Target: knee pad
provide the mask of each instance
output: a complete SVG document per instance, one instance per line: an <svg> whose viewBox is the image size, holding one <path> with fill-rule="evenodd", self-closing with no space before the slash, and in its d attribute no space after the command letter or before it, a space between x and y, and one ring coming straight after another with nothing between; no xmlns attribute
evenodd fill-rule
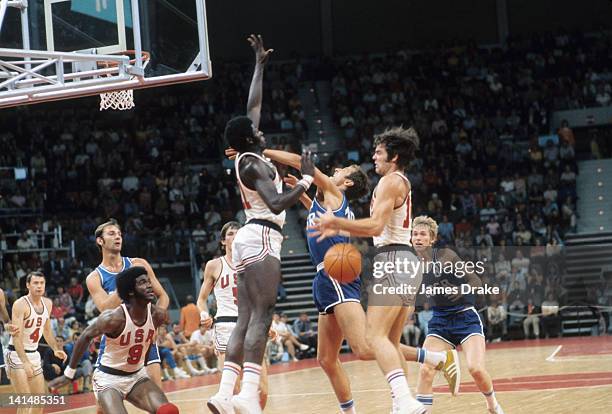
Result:
<svg viewBox="0 0 612 414"><path fill-rule="evenodd" d="M162 405L157 409L156 414L179 414L179 411L178 407L171 403L166 403Z"/></svg>

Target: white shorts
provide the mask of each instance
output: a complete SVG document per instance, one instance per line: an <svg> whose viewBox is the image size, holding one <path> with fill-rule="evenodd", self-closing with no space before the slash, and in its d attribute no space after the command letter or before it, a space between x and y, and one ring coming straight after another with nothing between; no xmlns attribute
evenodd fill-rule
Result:
<svg viewBox="0 0 612 414"><path fill-rule="evenodd" d="M7 351L6 355L6 359L7 375L10 376L10 371L17 369L24 369L23 363L19 357L16 351ZM34 371L34 376L42 373L41 358L40 354L37 350L36 352L25 352L28 358L33 367Z"/></svg>
<svg viewBox="0 0 612 414"><path fill-rule="evenodd" d="M131 375L115 375L104 372L99 369L95 370L92 377L92 386L96 399L98 399L98 393L102 392L108 389L113 389L118 391L124 400L127 396L138 383L149 379L145 368L143 368Z"/></svg>
<svg viewBox="0 0 612 414"><path fill-rule="evenodd" d="M236 325L236 322L220 322L214 324L214 342L215 348L217 353L225 353L227 348L228 343L231 335Z"/></svg>
<svg viewBox="0 0 612 414"><path fill-rule="evenodd" d="M269 255L274 257L280 261L280 256L283 238L283 234L270 227L252 223L248 223L239 229L233 241L233 251L232 260L238 272L243 272L246 267L264 260Z"/></svg>

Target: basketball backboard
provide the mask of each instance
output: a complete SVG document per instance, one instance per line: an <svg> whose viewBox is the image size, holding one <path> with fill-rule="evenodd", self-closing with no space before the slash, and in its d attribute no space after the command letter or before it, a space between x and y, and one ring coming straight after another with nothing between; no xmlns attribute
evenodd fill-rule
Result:
<svg viewBox="0 0 612 414"><path fill-rule="evenodd" d="M14 0L0 0L0 107L12 106L92 95L126 89L135 89L208 79L212 76L209 58L205 0L42 0L38 1ZM150 60L142 58L150 54Z"/></svg>

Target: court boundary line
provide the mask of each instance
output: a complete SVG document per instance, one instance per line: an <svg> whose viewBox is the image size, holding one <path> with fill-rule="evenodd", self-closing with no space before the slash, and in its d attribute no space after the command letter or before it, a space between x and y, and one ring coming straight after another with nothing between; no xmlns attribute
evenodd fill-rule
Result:
<svg viewBox="0 0 612 414"><path fill-rule="evenodd" d="M555 357L560 350L562 349L563 345L559 345L553 352L550 356L546 358L546 361L551 362L556 362Z"/></svg>

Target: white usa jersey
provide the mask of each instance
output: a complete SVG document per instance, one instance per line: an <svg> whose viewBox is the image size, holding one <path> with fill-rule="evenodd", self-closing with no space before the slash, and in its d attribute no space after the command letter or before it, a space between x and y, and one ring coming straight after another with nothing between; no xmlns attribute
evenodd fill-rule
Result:
<svg viewBox="0 0 612 414"><path fill-rule="evenodd" d="M222 268L220 274L215 283L214 292L217 304L217 310L216 317L226 316L233 317L238 317L237 294L237 270L229 263L225 257L221 257Z"/></svg>
<svg viewBox="0 0 612 414"><path fill-rule="evenodd" d="M22 334L21 336L22 342L26 351L36 351L38 348L38 344L42 336L45 324L49 318L50 314L44 301L44 298L41 298L43 308L42 313L38 313L30 300L29 296L24 297L28 304L30 309L29 315L23 322ZM10 336L9 345L14 346L13 340L13 336Z"/></svg>
<svg viewBox="0 0 612 414"><path fill-rule="evenodd" d="M255 157L261 160L274 171L275 175L274 180L274 184L278 194L282 193L283 182L275 166L271 162L260 155L251 152L242 153L236 158L235 165L235 169L247 221L254 219L260 219L269 221L276 224L282 228L285 221L285 210L276 215L271 211L257 192L246 187L241 180L239 170L239 164L242 158L247 155Z"/></svg>
<svg viewBox="0 0 612 414"><path fill-rule="evenodd" d="M147 318L144 324L140 326L136 325L131 318L125 304L120 306L124 312L126 321L124 329L118 337L112 338L107 335L105 349L100 362L100 365L122 371L132 373L138 371L144 367L145 359L148 353L150 347L154 339L156 330L153 321L150 303L147 307Z"/></svg>
<svg viewBox="0 0 612 414"><path fill-rule="evenodd" d="M411 201L411 193L409 180L400 172L393 172L403 179L408 189L407 195L402 204L394 209L388 222L385 226L380 236L373 237L374 246L382 246L392 244L411 245L411 220L412 214ZM370 211L370 216L372 213L372 209L376 195L376 187L372 197Z"/></svg>

